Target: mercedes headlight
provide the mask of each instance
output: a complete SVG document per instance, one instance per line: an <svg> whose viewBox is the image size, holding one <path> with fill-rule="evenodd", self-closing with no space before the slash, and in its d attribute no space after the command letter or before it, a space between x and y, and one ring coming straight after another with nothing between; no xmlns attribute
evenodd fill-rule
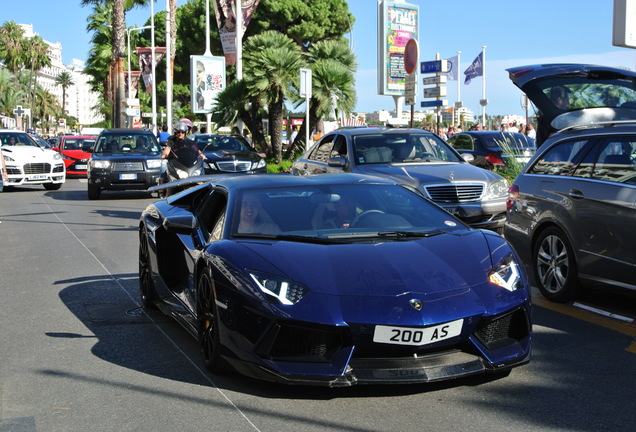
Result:
<svg viewBox="0 0 636 432"><path fill-rule="evenodd" d="M499 286L512 292L523 287L519 265L514 258L510 257L508 259L496 266L494 270L491 271L488 278L490 283Z"/></svg>
<svg viewBox="0 0 636 432"><path fill-rule="evenodd" d="M266 163L264 159L260 159L258 162L254 163L252 169L255 170L262 168L266 166Z"/></svg>
<svg viewBox="0 0 636 432"><path fill-rule="evenodd" d="M146 164L148 169L152 169L161 168L162 164L162 160L160 159L150 159L146 161Z"/></svg>
<svg viewBox="0 0 636 432"><path fill-rule="evenodd" d="M288 305L292 305L297 303L310 292L306 286L297 282L271 275L253 271L249 273L262 292L275 298L283 304Z"/></svg>
<svg viewBox="0 0 636 432"><path fill-rule="evenodd" d="M503 178L489 185L487 194L489 198L506 198L508 194L508 190L509 186L508 181Z"/></svg>

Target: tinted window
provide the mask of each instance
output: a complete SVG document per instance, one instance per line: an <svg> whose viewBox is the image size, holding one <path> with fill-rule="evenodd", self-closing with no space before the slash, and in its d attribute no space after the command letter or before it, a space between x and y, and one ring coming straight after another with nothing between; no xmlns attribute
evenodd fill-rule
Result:
<svg viewBox="0 0 636 432"><path fill-rule="evenodd" d="M580 177L593 178L600 180L631 184L636 184L636 137L618 137L604 139L596 145L594 150L589 153L577 169L575 175Z"/></svg>
<svg viewBox="0 0 636 432"><path fill-rule="evenodd" d="M246 141L241 138L233 136L221 136L199 135L195 135L195 142L201 151L219 151L223 150L236 151L250 151L252 150Z"/></svg>
<svg viewBox="0 0 636 432"><path fill-rule="evenodd" d="M65 139L63 145L63 149L70 150L80 150L84 146L93 146L95 143L95 139Z"/></svg>
<svg viewBox="0 0 636 432"><path fill-rule="evenodd" d="M535 174L568 175L573 175L576 162L580 157L584 148L588 140L573 140L560 143L554 146L542 155L528 171L528 173Z"/></svg>
<svg viewBox="0 0 636 432"><path fill-rule="evenodd" d="M474 150L473 139L468 135L456 135L448 139L455 149L460 150Z"/></svg>
<svg viewBox="0 0 636 432"><path fill-rule="evenodd" d="M37 147L37 145L33 139L29 135L25 133L15 132L9 132L0 134L0 142L2 146L32 146Z"/></svg>
<svg viewBox="0 0 636 432"><path fill-rule="evenodd" d="M353 145L355 156L355 160L358 165L365 164L397 162L418 162L436 160L454 162L459 162L460 160L446 143L433 134L427 133L406 133L402 134L392 133L388 134L357 135L353 137Z"/></svg>
<svg viewBox="0 0 636 432"><path fill-rule="evenodd" d="M94 153L125 153L129 152L142 153L158 153L160 149L154 135L150 134L132 133L110 134L100 135L95 146Z"/></svg>
<svg viewBox="0 0 636 432"><path fill-rule="evenodd" d="M331 151L333 147L333 140L336 135L328 135L321 141L319 143L311 153L308 159L322 162L326 162L331 155Z"/></svg>

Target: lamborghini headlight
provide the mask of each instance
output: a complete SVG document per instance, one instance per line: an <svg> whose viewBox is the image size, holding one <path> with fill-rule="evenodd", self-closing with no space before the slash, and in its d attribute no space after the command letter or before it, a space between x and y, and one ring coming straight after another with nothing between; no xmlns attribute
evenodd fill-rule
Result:
<svg viewBox="0 0 636 432"><path fill-rule="evenodd" d="M510 291L514 291L522 288L522 282L519 264L511 256L509 259L496 267L489 275L489 282L506 289Z"/></svg>
<svg viewBox="0 0 636 432"><path fill-rule="evenodd" d="M288 305L292 305L297 303L310 292L308 288L302 284L286 279L263 273L251 271L250 275L262 292L277 299L283 304Z"/></svg>

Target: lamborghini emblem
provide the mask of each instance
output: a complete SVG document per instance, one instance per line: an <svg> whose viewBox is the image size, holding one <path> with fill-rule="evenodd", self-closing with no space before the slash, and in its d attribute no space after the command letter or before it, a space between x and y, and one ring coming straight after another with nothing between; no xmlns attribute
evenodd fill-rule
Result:
<svg viewBox="0 0 636 432"><path fill-rule="evenodd" d="M419 311L422 310L423 306L423 304L421 300L415 299L413 299L409 301L410 305L415 309Z"/></svg>

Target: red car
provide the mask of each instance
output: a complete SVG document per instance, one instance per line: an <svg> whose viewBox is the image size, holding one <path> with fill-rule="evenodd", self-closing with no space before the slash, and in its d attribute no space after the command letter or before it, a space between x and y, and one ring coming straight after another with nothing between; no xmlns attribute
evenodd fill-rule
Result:
<svg viewBox="0 0 636 432"><path fill-rule="evenodd" d="M63 136L59 138L58 146L53 148L60 153L66 167L66 171L67 175L76 175L87 176L87 165L91 154L82 150L82 148L88 146L93 147L97 138L93 136Z"/></svg>

